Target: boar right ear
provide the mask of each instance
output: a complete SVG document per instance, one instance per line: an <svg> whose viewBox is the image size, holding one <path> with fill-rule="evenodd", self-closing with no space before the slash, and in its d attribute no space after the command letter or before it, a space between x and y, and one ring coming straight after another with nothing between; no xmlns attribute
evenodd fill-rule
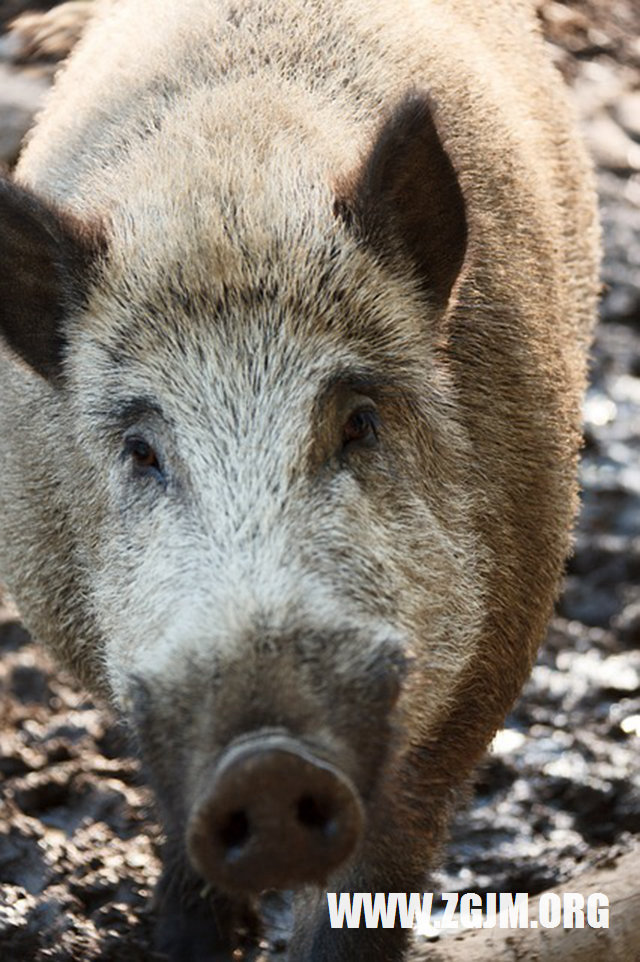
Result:
<svg viewBox="0 0 640 962"><path fill-rule="evenodd" d="M90 232L76 219L43 202L30 191L5 178L0 178L0 336L13 352L44 378L53 382L61 378L64 347L64 319L84 302L90 266L101 246L97 231Z"/></svg>
<svg viewBox="0 0 640 962"><path fill-rule="evenodd" d="M436 123L437 112L429 94L413 90L405 96L390 113L377 132L372 146L357 170L338 187L335 211L383 260L409 262L419 284L436 306L444 307L463 264L467 243L467 224L464 200L456 172L444 147Z"/></svg>

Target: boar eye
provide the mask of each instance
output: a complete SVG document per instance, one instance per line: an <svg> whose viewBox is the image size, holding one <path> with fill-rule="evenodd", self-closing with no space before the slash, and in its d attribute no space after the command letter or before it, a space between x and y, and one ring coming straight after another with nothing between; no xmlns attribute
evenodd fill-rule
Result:
<svg viewBox="0 0 640 962"><path fill-rule="evenodd" d="M138 436L130 436L125 439L124 451L125 455L131 462L137 474L142 475L150 475L155 477L159 480L164 480L164 476L156 453L152 446L145 440Z"/></svg>
<svg viewBox="0 0 640 962"><path fill-rule="evenodd" d="M375 411L369 408L357 410L351 414L344 426L342 443L344 451L354 447L375 447L378 439L378 417Z"/></svg>

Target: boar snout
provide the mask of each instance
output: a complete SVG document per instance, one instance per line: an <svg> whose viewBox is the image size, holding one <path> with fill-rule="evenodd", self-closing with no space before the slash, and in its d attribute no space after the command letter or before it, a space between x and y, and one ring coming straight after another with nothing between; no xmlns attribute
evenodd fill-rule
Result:
<svg viewBox="0 0 640 962"><path fill-rule="evenodd" d="M222 889L258 892L268 888L285 889L307 883L321 882L351 854L360 838L363 822L362 805L356 790L348 777L294 738L257 734L227 748L219 761L207 789L194 806L187 827L187 847L192 864L201 875Z"/></svg>

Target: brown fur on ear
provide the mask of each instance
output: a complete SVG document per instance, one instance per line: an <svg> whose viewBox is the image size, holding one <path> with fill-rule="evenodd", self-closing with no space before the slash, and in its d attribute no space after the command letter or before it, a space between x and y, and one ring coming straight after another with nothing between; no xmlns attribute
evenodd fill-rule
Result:
<svg viewBox="0 0 640 962"><path fill-rule="evenodd" d="M359 168L339 189L335 207L336 214L353 226L384 260L410 257L421 285L440 307L444 307L464 261L467 238L467 225L464 200L455 170L442 144L434 119L434 106L427 93L411 92L398 103L380 127L372 147Z"/></svg>
<svg viewBox="0 0 640 962"><path fill-rule="evenodd" d="M60 380L64 345L64 321L68 314L82 305L89 282L90 266L104 243L97 230L90 231L83 223L43 202L36 195L7 179L0 177L0 336L17 355L43 377L52 381Z"/></svg>

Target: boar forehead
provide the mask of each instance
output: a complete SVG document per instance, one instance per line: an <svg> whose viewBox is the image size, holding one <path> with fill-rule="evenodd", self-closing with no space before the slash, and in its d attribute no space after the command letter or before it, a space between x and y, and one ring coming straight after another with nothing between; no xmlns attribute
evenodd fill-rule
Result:
<svg viewBox="0 0 640 962"><path fill-rule="evenodd" d="M298 350L306 342L308 356L335 355L349 346L380 367L381 376L398 369L404 382L424 369L419 353L438 339L438 330L429 326L429 311L411 277L391 275L366 251L335 230L323 237L306 237L303 224L291 237L250 241L240 237L223 249L215 243L201 250L185 250L178 259L135 263L124 270L117 264L108 267L102 288L96 291L85 333L108 349L110 362L117 366L131 359L164 357L169 351L178 362L195 347L203 363L207 356L217 368L231 349L248 364L255 349L268 351L276 363L289 364L292 358L287 341ZM272 349L272 338L279 337L277 354Z"/></svg>

